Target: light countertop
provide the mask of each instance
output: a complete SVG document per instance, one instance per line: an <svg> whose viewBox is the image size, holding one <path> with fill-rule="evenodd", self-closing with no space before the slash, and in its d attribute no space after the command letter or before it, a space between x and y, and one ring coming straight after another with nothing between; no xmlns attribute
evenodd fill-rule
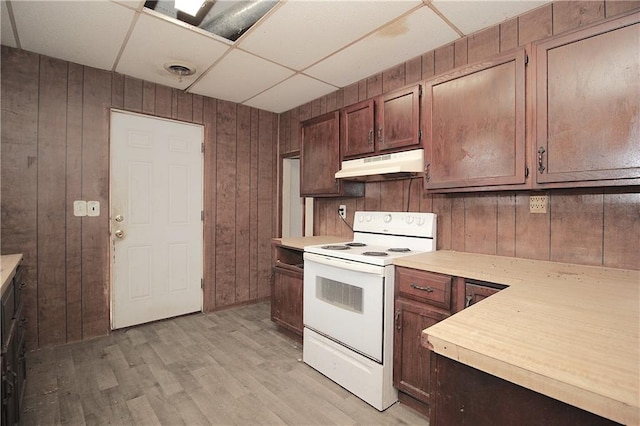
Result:
<svg viewBox="0 0 640 426"><path fill-rule="evenodd" d="M346 237L330 236L310 236L306 237L293 237L277 238L273 239L273 243L286 247L292 248L294 249L303 250L304 246L313 245L329 244L333 244L341 242L349 242L352 240Z"/></svg>
<svg viewBox="0 0 640 426"><path fill-rule="evenodd" d="M0 275L1 283L0 294L4 293L6 287L9 283L15 274L17 266L19 265L22 260L22 254L13 254L9 255L4 255L0 256Z"/></svg>
<svg viewBox="0 0 640 426"><path fill-rule="evenodd" d="M397 259L396 265L508 285L510 287L424 330L423 340L437 353L535 391L624 424L637 425L640 421L640 271L596 267L447 251L439 251Z"/></svg>

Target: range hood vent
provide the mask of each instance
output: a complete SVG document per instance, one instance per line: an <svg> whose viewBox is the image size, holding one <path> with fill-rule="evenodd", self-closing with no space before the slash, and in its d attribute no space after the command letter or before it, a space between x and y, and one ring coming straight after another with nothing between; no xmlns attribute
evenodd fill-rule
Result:
<svg viewBox="0 0 640 426"><path fill-rule="evenodd" d="M341 168L335 175L335 179L358 180L371 180L371 178L390 179L405 178L414 176L424 171L424 159L423 148L413 150L381 155L352 160L342 161Z"/></svg>

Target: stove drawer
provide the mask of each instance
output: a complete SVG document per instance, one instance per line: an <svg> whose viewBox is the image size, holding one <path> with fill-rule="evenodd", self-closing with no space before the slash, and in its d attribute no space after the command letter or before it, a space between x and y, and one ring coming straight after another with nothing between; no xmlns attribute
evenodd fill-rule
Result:
<svg viewBox="0 0 640 426"><path fill-rule="evenodd" d="M433 306L440 307L447 310L451 310L451 295L452 277L447 275L400 267L396 267L396 281L397 295L406 298L429 304Z"/></svg>

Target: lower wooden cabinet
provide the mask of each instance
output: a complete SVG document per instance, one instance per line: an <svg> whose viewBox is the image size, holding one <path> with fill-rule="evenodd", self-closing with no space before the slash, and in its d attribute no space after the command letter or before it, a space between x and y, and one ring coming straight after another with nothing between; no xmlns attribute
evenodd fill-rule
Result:
<svg viewBox="0 0 640 426"><path fill-rule="evenodd" d="M480 426L509 425L530 426L547 425L617 425L617 423L486 373L432 352L431 358L433 389L429 424L433 426L468 425Z"/></svg>
<svg viewBox="0 0 640 426"><path fill-rule="evenodd" d="M301 339L303 332L303 275L302 270L297 270L274 266L272 270L273 277L271 289L271 320L275 322L280 327L292 333Z"/></svg>
<svg viewBox="0 0 640 426"><path fill-rule="evenodd" d="M401 267L396 267L395 272L394 366L393 371L394 386L399 390L399 400L425 415L429 416L430 384L430 352L421 342L423 330L450 316L457 304L452 302L452 293L457 287L451 276L424 271Z"/></svg>
<svg viewBox="0 0 640 426"><path fill-rule="evenodd" d="M25 285L22 267L18 267L12 281L5 289L2 295L2 323L1 372L1 398L2 406L1 425L12 425L20 423L20 416L26 381L26 362L25 325L26 321L20 294Z"/></svg>

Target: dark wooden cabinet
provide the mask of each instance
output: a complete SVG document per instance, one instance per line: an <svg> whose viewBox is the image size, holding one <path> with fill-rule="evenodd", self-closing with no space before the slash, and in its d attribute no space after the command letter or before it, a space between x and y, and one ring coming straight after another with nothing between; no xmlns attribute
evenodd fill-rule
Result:
<svg viewBox="0 0 640 426"><path fill-rule="evenodd" d="M414 85L399 90L345 107L341 111L341 131L340 136L342 155L344 159L362 157L378 153L398 151L411 148L417 148L421 142L420 131L421 85Z"/></svg>
<svg viewBox="0 0 640 426"><path fill-rule="evenodd" d="M435 353L431 351L431 380L434 384L432 388L431 411L429 422L430 426L471 425L477 426L510 425L535 426L542 425L617 425L617 423L494 376Z"/></svg>
<svg viewBox="0 0 640 426"><path fill-rule="evenodd" d="M25 327L26 320L23 314L24 310L21 298L21 292L25 285L24 271L22 267L18 266L13 277L2 294L2 305L1 310L2 320L1 377L2 383L1 387L2 407L2 425L11 425L20 423L20 415L24 394L26 378L26 360Z"/></svg>
<svg viewBox="0 0 640 426"><path fill-rule="evenodd" d="M272 269L271 296L271 320L277 324L281 330L291 337L301 342L303 333L303 251L298 250L273 244L274 262Z"/></svg>
<svg viewBox="0 0 640 426"><path fill-rule="evenodd" d="M305 197L358 196L362 196L364 192L364 184L357 182L345 182L335 178L335 174L340 168L341 161L339 131L340 116L339 112L335 111L301 122L301 175L300 196Z"/></svg>
<svg viewBox="0 0 640 426"><path fill-rule="evenodd" d="M429 411L430 389L430 352L425 346L421 345L422 331L432 325L448 317L452 312L452 293L454 285L450 276L396 266L395 273L395 320L394 343L394 360L393 377L394 385L399 391L399 400L428 416Z"/></svg>
<svg viewBox="0 0 640 426"><path fill-rule="evenodd" d="M538 186L547 187L621 185L640 184L640 54L640 12L534 44L536 71L535 107L536 111L535 142L532 147L532 156L535 160L535 178Z"/></svg>
<svg viewBox="0 0 640 426"><path fill-rule="evenodd" d="M464 67L424 82L423 123L425 134L425 189L434 192L448 192L507 188L514 189L525 186L526 180L525 75L527 56L523 48L490 60Z"/></svg>

